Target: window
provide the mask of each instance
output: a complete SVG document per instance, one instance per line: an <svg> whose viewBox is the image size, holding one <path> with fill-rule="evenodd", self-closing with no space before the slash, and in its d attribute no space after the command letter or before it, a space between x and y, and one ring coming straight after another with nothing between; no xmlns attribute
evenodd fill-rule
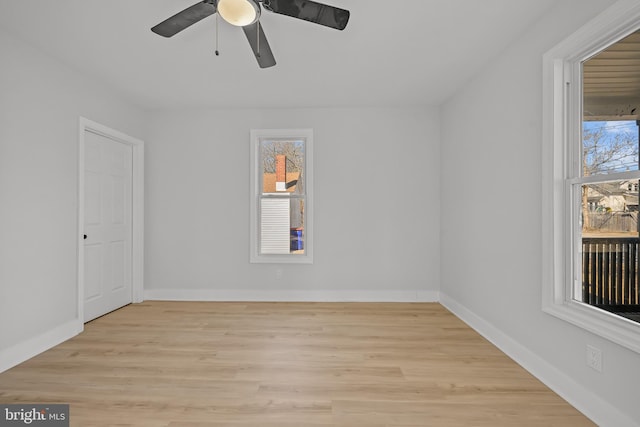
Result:
<svg viewBox="0 0 640 427"><path fill-rule="evenodd" d="M312 205L313 178L312 159L312 130L251 130L251 227L251 249L250 262L255 263L312 263L313 224Z"/></svg>
<svg viewBox="0 0 640 427"><path fill-rule="evenodd" d="M640 180L637 121L640 116L640 84L634 67L640 67L638 44L640 40L640 3L624 0L618 2L544 56L543 109L543 310L640 353L640 227L638 223L638 184Z"/></svg>

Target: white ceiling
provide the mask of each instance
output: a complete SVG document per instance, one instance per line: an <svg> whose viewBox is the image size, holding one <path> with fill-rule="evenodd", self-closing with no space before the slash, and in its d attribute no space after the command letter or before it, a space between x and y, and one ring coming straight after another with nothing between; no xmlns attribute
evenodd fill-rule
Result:
<svg viewBox="0 0 640 427"><path fill-rule="evenodd" d="M219 34L220 57L215 56L215 16L209 17L168 40L151 32L151 27L197 1L190 0L0 0L0 27L84 73L93 76L143 109L274 107L373 106L390 105L439 105L547 11L558 0L328 0L323 2L350 10L351 16L347 29L340 31L264 11L261 21L277 62L276 67L259 69L242 30L220 21Z"/></svg>

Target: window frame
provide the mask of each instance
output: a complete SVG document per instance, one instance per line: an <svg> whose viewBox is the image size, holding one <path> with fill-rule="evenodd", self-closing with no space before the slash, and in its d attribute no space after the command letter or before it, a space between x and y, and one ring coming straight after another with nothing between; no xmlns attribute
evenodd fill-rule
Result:
<svg viewBox="0 0 640 427"><path fill-rule="evenodd" d="M581 248L580 235L577 231L579 202L572 187L591 180L607 180L614 177L578 178L575 171L580 171L580 155L582 131L582 95L581 66L582 62L636 30L640 27L640 4L634 0L620 0L548 52L543 57L543 122L542 167L542 305L543 311L634 351L640 353L640 324L573 299L572 289L575 285L576 269L576 258L579 258Z"/></svg>
<svg viewBox="0 0 640 427"><path fill-rule="evenodd" d="M250 134L250 263L293 264L313 264L313 129L251 129ZM263 197L261 175L262 169L260 151L260 141L264 139L300 139L305 141L304 152L305 157L304 164L304 211L305 218L304 227L304 254L260 254L260 202ZM269 199L274 196L265 196Z"/></svg>

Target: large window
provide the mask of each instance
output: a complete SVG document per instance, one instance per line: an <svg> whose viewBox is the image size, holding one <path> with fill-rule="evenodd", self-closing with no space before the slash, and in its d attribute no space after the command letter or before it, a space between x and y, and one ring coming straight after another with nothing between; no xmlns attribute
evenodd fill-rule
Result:
<svg viewBox="0 0 640 427"><path fill-rule="evenodd" d="M312 130L253 130L251 136L251 262L282 263L312 263L312 258L312 143Z"/></svg>
<svg viewBox="0 0 640 427"><path fill-rule="evenodd" d="M638 126L640 115L640 24L640 4L632 1L620 1L544 56L543 227L543 310L613 341L640 352L640 228L638 214L638 186L640 182Z"/></svg>
<svg viewBox="0 0 640 427"><path fill-rule="evenodd" d="M571 192L579 197L579 218L574 218L574 234L578 243L575 259L577 277L571 298L640 323L640 264L640 226L638 222L638 186L640 175L638 164L638 127L635 120L621 120L617 117L594 116L587 108L592 92L589 74L594 62L610 49L606 49L598 56L583 62L583 92L584 106L583 110L581 170L576 171L571 179ZM635 33L630 37L637 39L640 35ZM620 42L611 47L618 47Z"/></svg>

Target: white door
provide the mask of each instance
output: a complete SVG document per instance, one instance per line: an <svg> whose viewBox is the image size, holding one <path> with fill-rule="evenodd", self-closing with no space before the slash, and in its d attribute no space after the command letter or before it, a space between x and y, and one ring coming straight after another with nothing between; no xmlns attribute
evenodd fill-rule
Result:
<svg viewBox="0 0 640 427"><path fill-rule="evenodd" d="M132 147L89 131L85 130L84 208L84 322L89 321L132 302Z"/></svg>

